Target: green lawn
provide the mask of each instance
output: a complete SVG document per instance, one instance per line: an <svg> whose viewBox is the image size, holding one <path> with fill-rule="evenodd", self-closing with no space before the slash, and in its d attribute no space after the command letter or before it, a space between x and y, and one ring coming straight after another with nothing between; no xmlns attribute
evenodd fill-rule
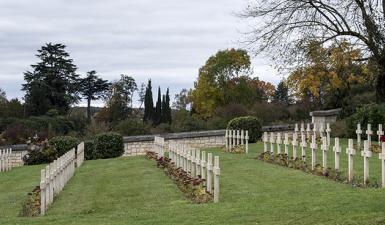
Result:
<svg viewBox="0 0 385 225"><path fill-rule="evenodd" d="M26 193L39 183L39 166L18 168L6 173L0 174L0 224L162 224L385 224L385 190L355 188L320 177L253 159L262 149L262 144L250 146L249 155L239 155L224 153L217 149L211 149L215 154L220 155L221 169L220 183L221 187L220 203L216 204L212 203L197 205L186 200L176 186L160 169L156 168L155 163L142 157L121 158L108 160L86 161L67 185L44 217L34 218L22 218L17 216ZM374 174L380 166L380 161L373 158L371 168ZM343 168L346 156L344 149L341 158ZM362 161L357 157L357 170ZM330 151L329 164L332 165L332 155ZM376 173L379 178L380 171ZM318 160L322 160L319 155Z"/></svg>

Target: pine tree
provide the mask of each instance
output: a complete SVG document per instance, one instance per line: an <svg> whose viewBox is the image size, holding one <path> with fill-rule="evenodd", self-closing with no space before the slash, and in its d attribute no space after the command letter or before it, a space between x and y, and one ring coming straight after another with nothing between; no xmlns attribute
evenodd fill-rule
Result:
<svg viewBox="0 0 385 225"><path fill-rule="evenodd" d="M154 108L152 91L151 78L148 82L146 89L144 100L144 116L143 120L144 122L148 122L153 120Z"/></svg>
<svg viewBox="0 0 385 225"><path fill-rule="evenodd" d="M283 80L278 84L273 97L273 102L276 103L287 105L291 104L291 99L289 95L288 88L284 80Z"/></svg>
<svg viewBox="0 0 385 225"><path fill-rule="evenodd" d="M159 86L158 91L158 98L156 104L155 110L153 118L153 125L156 126L160 124L161 122L161 117L162 105L161 94L161 90Z"/></svg>

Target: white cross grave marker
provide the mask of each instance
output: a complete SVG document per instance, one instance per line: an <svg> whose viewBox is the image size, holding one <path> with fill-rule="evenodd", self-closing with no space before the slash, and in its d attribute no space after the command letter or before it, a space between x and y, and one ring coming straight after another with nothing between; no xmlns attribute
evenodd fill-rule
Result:
<svg viewBox="0 0 385 225"><path fill-rule="evenodd" d="M312 141L310 145L312 152L312 160L311 162L312 170L314 170L316 163L316 151L318 147L317 145L316 138L313 134L312 136Z"/></svg>
<svg viewBox="0 0 385 225"><path fill-rule="evenodd" d="M228 135L228 131L226 128L225 135L225 145L226 149L229 149L229 144Z"/></svg>
<svg viewBox="0 0 385 225"><path fill-rule="evenodd" d="M384 135L384 131L382 129L382 124L378 124L378 129L377 133L378 137L378 145L381 146L381 136Z"/></svg>
<svg viewBox="0 0 385 225"><path fill-rule="evenodd" d="M348 148L346 148L346 152L348 155L348 180L350 183L353 179L353 161L354 163L353 157L356 153L353 143L353 139L349 139L348 142Z"/></svg>
<svg viewBox="0 0 385 225"><path fill-rule="evenodd" d="M267 141L268 143L268 133L266 132L264 132L263 139L264 148L264 152L267 152L268 150Z"/></svg>
<svg viewBox="0 0 385 225"><path fill-rule="evenodd" d="M327 141L327 145L330 146L331 140L330 141L330 136L331 132L330 123L327 123L326 126L326 133Z"/></svg>
<svg viewBox="0 0 385 225"><path fill-rule="evenodd" d="M361 152L361 155L364 159L364 185L366 185L367 181L369 178L369 158L372 157L372 153L369 148L369 142L370 141L366 140L364 142L364 151Z"/></svg>
<svg viewBox="0 0 385 225"><path fill-rule="evenodd" d="M281 133L279 132L277 135L276 144L277 142L277 154L281 154L281 145L282 141L281 137Z"/></svg>
<svg viewBox="0 0 385 225"><path fill-rule="evenodd" d="M325 172L327 169L327 161L328 151L329 149L327 143L327 138L328 137L324 136L322 138L322 143L321 148L323 155L323 168Z"/></svg>
<svg viewBox="0 0 385 225"><path fill-rule="evenodd" d="M289 143L289 135L290 134L286 133L284 135L284 150L287 157L289 153L288 147Z"/></svg>
<svg viewBox="0 0 385 225"><path fill-rule="evenodd" d="M357 128L356 132L357 136L357 147L359 151L361 144L361 135L363 132L361 128L361 124L357 124Z"/></svg>
<svg viewBox="0 0 385 225"><path fill-rule="evenodd" d="M243 147L245 138L244 130L241 130L241 137L240 135L241 140L241 144Z"/></svg>
<svg viewBox="0 0 385 225"><path fill-rule="evenodd" d="M228 135L229 148L227 149L232 149L233 146L232 141L232 132L233 131L229 130Z"/></svg>
<svg viewBox="0 0 385 225"><path fill-rule="evenodd" d="M313 123L313 134L316 138L317 140L317 128L315 123Z"/></svg>
<svg viewBox="0 0 385 225"><path fill-rule="evenodd" d="M382 145L382 151L379 155L379 159L381 160L382 174L382 188L385 188L385 142L383 142Z"/></svg>
<svg viewBox="0 0 385 225"><path fill-rule="evenodd" d="M245 142L246 146L245 144L245 151L247 155L249 148L249 144L248 146L249 142L249 137L248 130L246 130L245 137Z"/></svg>
<svg viewBox="0 0 385 225"><path fill-rule="evenodd" d="M297 148L298 144L297 139L297 133L293 133L293 138L292 142L293 150L293 159L294 161L297 157Z"/></svg>
<svg viewBox="0 0 385 225"><path fill-rule="evenodd" d="M274 134L272 131L270 134L270 150L271 154L274 154Z"/></svg>
<svg viewBox="0 0 385 225"><path fill-rule="evenodd" d="M335 140L333 150L335 154L335 169L338 170L339 170L340 155L341 149L339 142L339 138L335 138Z"/></svg>
<svg viewBox="0 0 385 225"><path fill-rule="evenodd" d="M306 138L304 133L301 133L301 144L302 156L302 160L305 161L306 157L306 151L307 145Z"/></svg>
<svg viewBox="0 0 385 225"><path fill-rule="evenodd" d="M373 133L373 131L371 129L371 124L367 124L367 128L366 132L367 136L368 146L369 150L371 147L371 136Z"/></svg>

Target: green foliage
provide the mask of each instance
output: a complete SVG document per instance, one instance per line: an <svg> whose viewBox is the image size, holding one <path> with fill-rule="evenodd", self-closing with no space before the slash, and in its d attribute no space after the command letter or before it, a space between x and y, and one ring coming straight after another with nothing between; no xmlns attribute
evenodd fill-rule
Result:
<svg viewBox="0 0 385 225"><path fill-rule="evenodd" d="M112 158L121 156L124 152L123 139L121 135L116 133L110 132L108 133L103 133L96 136L95 135L94 144L95 146L93 159L99 159Z"/></svg>
<svg viewBox="0 0 385 225"><path fill-rule="evenodd" d="M28 112L31 115L43 115L50 109L57 109L62 115L69 110L71 105L79 101L78 90L79 90L78 81L78 76L76 72L77 67L73 64L73 60L69 58L69 54L65 50L66 45L49 43L41 47L36 56L41 60L38 63L31 66L33 71L28 71L24 73L24 78L26 82L23 86L23 90L26 91L25 101L27 106Z"/></svg>
<svg viewBox="0 0 385 225"><path fill-rule="evenodd" d="M148 122L152 121L154 112L153 98L152 93L152 91L151 78L148 82L145 93L144 100L144 115L143 120L144 122Z"/></svg>
<svg viewBox="0 0 385 225"><path fill-rule="evenodd" d="M359 123L361 124L361 128L365 130L367 124L371 124L373 130L377 130L378 124L385 124L385 104L368 104L368 105L361 106L363 107L357 109L356 113L355 113L350 117L347 120L348 133L349 137L355 137L356 135L355 131L357 127L358 122Z"/></svg>
<svg viewBox="0 0 385 225"><path fill-rule="evenodd" d="M49 140L49 145L53 148L54 148L57 153L58 157L62 156L64 154L70 150L77 147L77 146L80 142L77 138L69 136L58 136Z"/></svg>
<svg viewBox="0 0 385 225"><path fill-rule="evenodd" d="M155 109L154 112L152 120L153 121L153 125L155 126L159 125L162 121L161 122L162 110L162 101L161 90L159 86L158 89L158 96Z"/></svg>
<svg viewBox="0 0 385 225"><path fill-rule="evenodd" d="M260 120L258 118L251 116L244 116L246 117L241 117L235 118L230 121L227 126L227 129L231 129L248 130L249 136L249 142L255 142L261 138L262 136L262 129Z"/></svg>
<svg viewBox="0 0 385 225"><path fill-rule="evenodd" d="M122 135L127 136L142 135L149 134L150 132L151 127L147 124L143 124L142 122L137 119L133 119L127 119L122 121L114 127L114 130Z"/></svg>
<svg viewBox="0 0 385 225"><path fill-rule="evenodd" d="M86 160L90 160L94 159L94 151L95 147L94 140L86 140L88 141L84 141L85 148L84 153L85 158Z"/></svg>
<svg viewBox="0 0 385 225"><path fill-rule="evenodd" d="M277 86L277 87L273 96L273 102L276 103L285 105L289 105L293 102L292 101L289 95L289 90L287 85L285 81L283 79L282 82L281 80Z"/></svg>
<svg viewBox="0 0 385 225"><path fill-rule="evenodd" d="M348 135L347 129L348 130L345 120L340 120L335 122L330 125L331 127L331 133L332 137L346 138L350 137Z"/></svg>

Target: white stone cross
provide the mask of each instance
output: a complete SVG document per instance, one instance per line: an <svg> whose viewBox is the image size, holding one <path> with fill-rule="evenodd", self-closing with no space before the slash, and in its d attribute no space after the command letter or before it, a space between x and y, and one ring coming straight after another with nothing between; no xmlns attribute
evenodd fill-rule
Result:
<svg viewBox="0 0 385 225"><path fill-rule="evenodd" d="M268 143L268 133L266 132L264 132L263 139L264 148L264 152L267 152L268 150L267 141Z"/></svg>
<svg viewBox="0 0 385 225"><path fill-rule="evenodd" d="M275 139L274 141L275 137L274 139L274 134L272 131L270 134L270 150L271 154L274 154L274 143Z"/></svg>
<svg viewBox="0 0 385 225"><path fill-rule="evenodd" d="M212 153L208 153L207 164L207 181L206 188L207 188L206 190L210 193L212 193L212 176L213 168Z"/></svg>
<svg viewBox="0 0 385 225"><path fill-rule="evenodd" d="M305 161L306 159L306 151L307 145L306 138L304 133L301 133L301 144L302 156L302 160Z"/></svg>
<svg viewBox="0 0 385 225"><path fill-rule="evenodd" d="M363 132L361 128L361 124L357 124L357 128L356 132L357 136L357 147L359 151L361 144L361 135Z"/></svg>
<svg viewBox="0 0 385 225"><path fill-rule="evenodd" d="M241 143L242 147L244 144L244 136L245 138L244 134L244 130L241 130L241 136L240 134Z"/></svg>
<svg viewBox="0 0 385 225"><path fill-rule="evenodd" d="M232 141L232 130L229 130L228 136L229 148L230 149L232 149L233 146Z"/></svg>
<svg viewBox="0 0 385 225"><path fill-rule="evenodd" d="M316 138L317 140L317 130L316 123L313 123L313 134Z"/></svg>
<svg viewBox="0 0 385 225"><path fill-rule="evenodd" d="M381 146L381 136L384 135L384 131L382 129L382 124L378 124L378 129L377 133L378 137L378 145Z"/></svg>
<svg viewBox="0 0 385 225"><path fill-rule="evenodd" d="M368 146L369 150L371 147L371 136L373 133L373 131L371 129L371 124L367 124L367 128L366 132L367 136Z"/></svg>
<svg viewBox="0 0 385 225"><path fill-rule="evenodd" d="M228 137L229 139L228 131L226 128L225 135L225 148L228 149L229 149L229 140Z"/></svg>
<svg viewBox="0 0 385 225"><path fill-rule="evenodd" d="M248 146L249 142L249 137L248 130L246 130L245 135L245 151L247 155L249 148L249 144Z"/></svg>
<svg viewBox="0 0 385 225"><path fill-rule="evenodd" d="M201 178L205 180L206 180L206 172L207 174L206 167L206 153L207 152L203 151L201 153Z"/></svg>
<svg viewBox="0 0 385 225"><path fill-rule="evenodd" d="M282 141L281 134L282 133L278 132L276 141L277 145L277 154L281 154L281 147Z"/></svg>
<svg viewBox="0 0 385 225"><path fill-rule="evenodd" d="M379 155L379 159L381 160L382 174L382 188L385 188L385 142L383 142L382 145L382 151Z"/></svg>
<svg viewBox="0 0 385 225"><path fill-rule="evenodd" d="M310 146L310 147L312 151L312 160L311 162L312 170L314 170L316 163L316 152L318 147L317 145L316 138L313 134L311 139L312 139Z"/></svg>
<svg viewBox="0 0 385 225"><path fill-rule="evenodd" d="M370 141L366 140L364 142L364 151L361 151L361 155L364 159L364 185L366 185L369 178L369 158L372 157L372 153L369 148L369 142Z"/></svg>
<svg viewBox="0 0 385 225"><path fill-rule="evenodd" d="M219 201L219 179L220 173L219 160L219 156L215 156L214 159L214 165L213 169L214 179L214 203L220 202Z"/></svg>
<svg viewBox="0 0 385 225"><path fill-rule="evenodd" d="M325 172L327 169L327 159L329 147L327 144L327 137L325 136L322 137L322 143L321 148L323 155L322 153L323 157L322 156L323 160L323 168Z"/></svg>
<svg viewBox="0 0 385 225"><path fill-rule="evenodd" d="M236 130L236 141L237 139L236 144L237 146L240 145L240 130Z"/></svg>
<svg viewBox="0 0 385 225"><path fill-rule="evenodd" d="M200 156L201 158L201 153L199 149L196 150L196 155L195 159L196 167L195 172L196 170L196 177L202 176L201 175L201 163Z"/></svg>
<svg viewBox="0 0 385 225"><path fill-rule="evenodd" d="M334 147L333 145L333 150L335 154L335 169L337 170L341 169L339 168L340 166L340 155L341 149L340 145L339 138L335 138Z"/></svg>
<svg viewBox="0 0 385 225"><path fill-rule="evenodd" d="M300 135L305 134L305 128L304 123L301 123L300 127L301 131L300 129L301 133L302 134Z"/></svg>
<svg viewBox="0 0 385 225"><path fill-rule="evenodd" d="M329 147L331 143L330 136L331 132L330 123L327 123L326 126L326 131L325 129L326 133L327 140L327 144Z"/></svg>
<svg viewBox="0 0 385 225"><path fill-rule="evenodd" d="M191 176L192 178L196 178L196 162L195 157L196 153L196 149L192 149L191 152L191 167L190 172L191 170Z"/></svg>
<svg viewBox="0 0 385 225"><path fill-rule="evenodd" d="M346 148L346 152L348 155L348 180L350 183L353 179L353 161L354 163L353 157L356 153L353 143L353 139L349 139L348 142L348 148Z"/></svg>
<svg viewBox="0 0 385 225"><path fill-rule="evenodd" d="M293 150L293 160L294 160L298 157L297 154L297 148L298 144L297 139L297 133L293 133L293 138L292 142Z"/></svg>
<svg viewBox="0 0 385 225"><path fill-rule="evenodd" d="M306 130L307 140L309 140L310 142L311 137L311 133L310 135L311 131L311 127L309 123L307 123Z"/></svg>
<svg viewBox="0 0 385 225"><path fill-rule="evenodd" d="M289 145L289 135L288 133L284 133L284 150L287 157L289 153L288 147Z"/></svg>

